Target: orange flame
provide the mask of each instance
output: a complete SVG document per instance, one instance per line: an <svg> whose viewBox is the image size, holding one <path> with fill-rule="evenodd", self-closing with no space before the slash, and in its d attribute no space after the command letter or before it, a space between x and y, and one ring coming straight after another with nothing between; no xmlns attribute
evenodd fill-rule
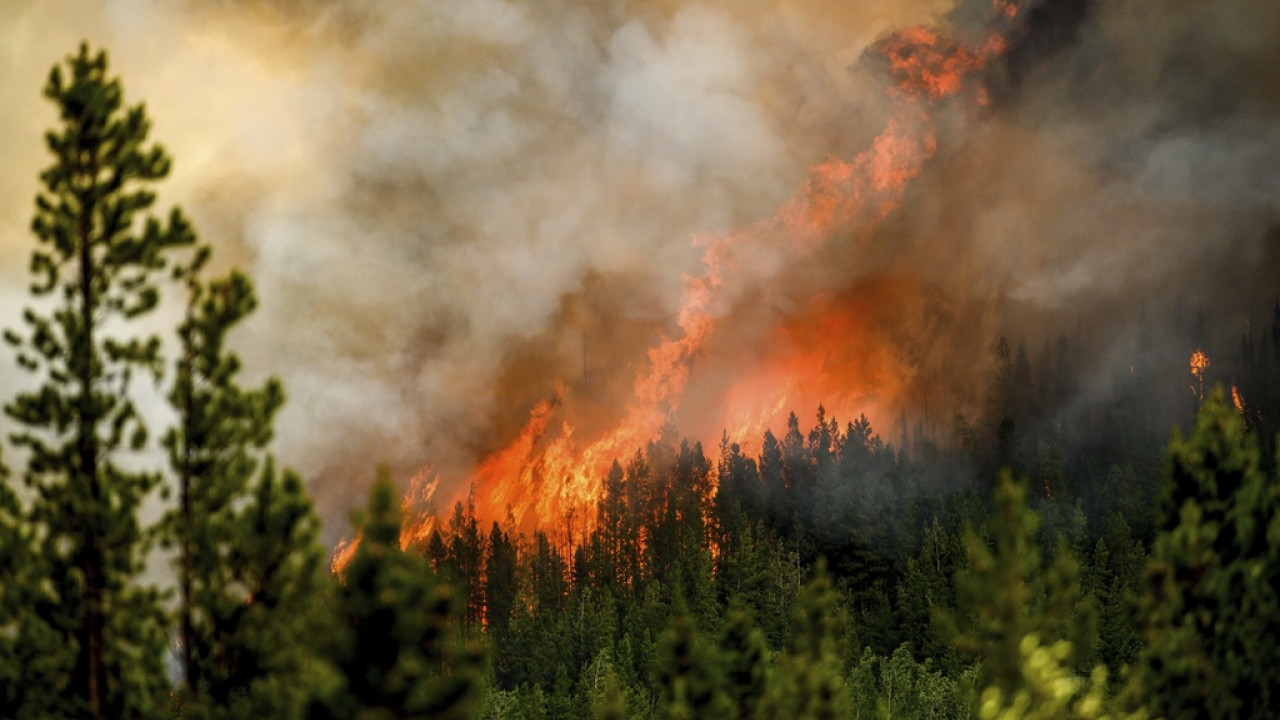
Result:
<svg viewBox="0 0 1280 720"><path fill-rule="evenodd" d="M1211 363L1209 358L1201 349L1196 349L1192 354L1189 361L1191 373L1196 379L1196 384L1191 386L1191 390L1199 402L1203 402L1204 398L1204 373Z"/></svg>
<svg viewBox="0 0 1280 720"><path fill-rule="evenodd" d="M850 160L831 158L811 169L803 186L781 204L774 216L728 235L696 237L693 242L703 248L702 274L686 278L674 337L666 338L648 350L647 364L633 382L633 396L618 424L589 443L580 446L568 421L552 426L564 389L536 406L522 429L506 447L483 461L454 497L458 502L469 495L481 521L509 521L521 530L552 527L565 518L581 518L580 533L591 532L605 474L612 461L628 457L657 436L684 396L691 369L713 331L726 277L757 250L766 249L792 261L814 252L840 230L870 231L900 205L905 188L937 150L937 140L926 106L970 89L979 104L986 103L980 87L969 78L1005 51L1005 35L1018 9L1010 0L994 0L997 30L974 46L965 46L924 27L907 28L872 48L886 59L897 85L889 89L895 112L867 150ZM794 350L755 364L750 375L738 378L725 400L724 426L735 441L755 437L797 402L837 401L852 418L854 408L872 402L867 389L887 381L882 366L892 363L866 344L857 314L841 308L822 308L817 321L837 324L820 338L807 337L803 325L778 330L792 336ZM428 511L407 517L402 543L427 537L436 520ZM334 560L335 571L343 567L354 543L341 545ZM830 337L845 337L849 343L832 352ZM857 372L829 372L835 365L860 367ZM847 387L852 376L864 387Z"/></svg>
<svg viewBox="0 0 1280 720"><path fill-rule="evenodd" d="M1210 365L1210 361L1207 355L1198 349L1192 353L1190 360L1190 367L1193 375L1202 380L1204 371Z"/></svg>

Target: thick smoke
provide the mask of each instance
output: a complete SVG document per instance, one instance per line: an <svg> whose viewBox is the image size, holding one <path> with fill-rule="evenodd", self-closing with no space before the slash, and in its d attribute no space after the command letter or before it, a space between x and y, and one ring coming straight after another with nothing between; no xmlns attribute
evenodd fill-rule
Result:
<svg viewBox="0 0 1280 720"><path fill-rule="evenodd" d="M54 116L38 94L49 68L84 38L109 50L130 101L144 100L177 165L160 203L182 203L224 262L246 266L258 284L262 307L237 340L252 375L280 374L291 396L278 425L278 454L307 475L325 513L336 518L361 497L375 462L389 461L403 478L427 463L455 478L514 434L533 404L566 384L566 412L586 428L625 401L648 346L672 327L686 275L701 270L694 235L732 230L772 214L817 161L856 154L882 126L887 77L863 56L872 43L899 28L924 23L962 34L980 32L987 3L827 1L395 2L9 1L0 13L0 134L7 163L0 173L0 292L8 326L24 301L31 201L46 156L39 138ZM865 371L882 425L901 410L932 425L948 423L953 408L977 413L996 335L1025 340L1033 350L1059 332L1088 328L1101 366L1118 362L1140 305L1220 303L1262 291L1278 274L1275 233L1280 189L1280 7L1266 1L1048 0L1035 7L1010 61L988 73L990 103L977 113L939 108L939 154L886 226L871 234L849 232L799 266L763 261L730 304L694 375L685 420L697 425L731 371L807 342L830 342L831 360L870 354L877 358ZM852 307L822 334L811 327L834 307Z"/></svg>
<svg viewBox="0 0 1280 720"><path fill-rule="evenodd" d="M888 3L851 8L832 2L756 4L746 12L737 3L522 3L480 0L450 3L168 3L139 1L55 3L7 3L3 25L5 173L0 225L4 230L4 293L13 316L23 301L30 210L38 169L47 162L39 137L54 119L38 93L50 67L84 38L107 49L132 101L144 100L177 165L160 201L182 203L223 260L248 266L260 287L261 309L237 340L252 372L281 374L292 397L278 425L280 455L312 477L321 504L338 511L357 497L375 461L388 460L404 474L429 461L444 471L463 469L495 445L561 377L599 396L623 390L656 329L668 322L680 298L683 274L699 268L692 233L741 225L769 211L815 160L857 144L861 116L874 112L875 97L846 71L866 45L889 28L935 19L946 5Z"/></svg>
<svg viewBox="0 0 1280 720"><path fill-rule="evenodd" d="M1062 409L1067 412L1138 362L1183 367L1194 343L1217 355L1235 351L1251 317L1274 301L1280 272L1280 248L1275 231L1280 213L1280 51L1271 40L1280 32L1280 9L1271 3L1237 0L1221 3L1062 1L1042 3L1027 13L1031 22L994 87L991 114L958 134L918 185L912 211L900 216L893 266L935 282L951 298L968 298L995 308L986 338L1002 332L1013 342L1023 339L1034 353L1057 333L1071 333L1093 355L1094 381L1084 380L1081 395ZM1138 322L1144 312L1155 329L1155 345L1137 351ZM1196 313L1210 313L1207 328L1193 329Z"/></svg>

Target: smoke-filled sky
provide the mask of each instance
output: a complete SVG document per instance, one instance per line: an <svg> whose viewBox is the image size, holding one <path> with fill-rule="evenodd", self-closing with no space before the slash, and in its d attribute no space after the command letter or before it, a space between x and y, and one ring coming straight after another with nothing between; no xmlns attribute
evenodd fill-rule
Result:
<svg viewBox="0 0 1280 720"><path fill-rule="evenodd" d="M924 23L966 39L981 34L988 5L937 0L608 0L592 2L293 0L4 0L0 16L0 307L10 327L24 301L32 203L53 111L39 94L50 67L84 40L108 50L129 102L144 101L176 168L160 189L160 207L181 203L224 264L241 264L258 283L261 308L236 339L251 376L281 375L291 398L277 424L277 454L309 477L323 512L336 518L361 495L377 462L388 461L403 478L425 464L457 477L515 433L536 402L567 386L566 411L586 427L623 402L658 333L671 334L687 276L701 272L695 237L725 233L772 215L817 162L858 154L882 127L887 111L885 68L866 59L869 46L897 30ZM688 420L706 422L699 405L720 402L715 380L766 355L787 357L787 345L823 344L833 364L859 353L883 358L863 394L879 412L970 402L998 333L1036 344L1058 332L1096 325L1103 336L1136 316L1138 303L1239 303L1279 289L1280 145L1280 5L1270 0L1051 0L1025 7L1012 56L987 72L989 105L937 109L938 153L896 212L874 233L844 232L798 265L763 257L717 311L724 321L692 376ZM8 372L0 387L7 395L18 382Z"/></svg>

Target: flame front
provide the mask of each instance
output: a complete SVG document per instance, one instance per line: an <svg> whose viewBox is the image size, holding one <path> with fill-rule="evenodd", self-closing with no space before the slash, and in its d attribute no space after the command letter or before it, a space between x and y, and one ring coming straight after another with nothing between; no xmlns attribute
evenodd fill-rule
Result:
<svg viewBox="0 0 1280 720"><path fill-rule="evenodd" d="M619 422L590 442L578 443L573 424L554 421L565 389L535 406L523 428L508 445L482 462L449 502L470 502L481 522L509 522L522 531L552 528L563 522L569 535L591 532L606 470L614 460L624 461L657 437L684 397L692 366L714 331L727 277L749 265L750 258L763 252L791 263L812 254L839 232L868 233L900 205L905 188L935 153L938 141L928 111L931 104L967 92L978 105L987 103L985 94L973 77L1003 52L1017 7L1005 0L997 0L993 12L995 32L969 47L923 27L910 28L876 44L871 51L886 59L896 84L888 89L893 113L867 149L850 160L831 158L810 169L804 185L781 204L774 216L727 235L695 237L694 243L703 249L702 274L686 278L674 335L649 348L646 364L634 380L631 398ZM806 336L804 324L777 330L790 336L784 352L748 363L748 372L735 376L721 407L715 439L724 428L732 439L748 440L777 425L791 408L825 404L848 417L867 410L872 392L892 393L886 382L893 359L878 354L861 328L857 306L834 304L804 319L819 327L835 325L833 333L822 336L846 338L838 354L821 339ZM407 512L403 544L427 538L436 520L433 511ZM339 547L343 557L349 557L354 543ZM346 564L335 557L335 571Z"/></svg>

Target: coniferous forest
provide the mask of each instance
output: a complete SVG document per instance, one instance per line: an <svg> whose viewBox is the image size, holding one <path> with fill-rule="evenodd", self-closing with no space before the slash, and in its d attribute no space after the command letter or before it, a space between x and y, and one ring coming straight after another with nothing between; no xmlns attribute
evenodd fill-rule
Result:
<svg viewBox="0 0 1280 720"><path fill-rule="evenodd" d="M482 523L466 502L450 508L426 540L401 549L401 509L389 470L368 468L378 480L355 522L361 541L342 571L333 574L304 478L272 459L272 429L287 392L278 379L246 384L228 337L258 306L251 277L225 265L180 210L157 207L157 188L172 165L141 105L129 105L104 53L83 46L50 74L44 94L58 111L32 225L30 305L4 337L32 389L5 399L6 465L0 491L0 716L16 718L921 718L1271 718L1280 713L1280 481L1276 459L1280 414L1280 302L1260 297L1257 308L1271 320L1198 340L1215 355L1212 374L1156 364L1133 369L1063 423L1060 409L1085 370L1071 332L1035 355L1021 343L998 339L981 416L956 415L946 433L873 427L866 417L833 419L823 408L798 408L782 433L765 432L754 453L727 439L714 448L681 438L674 427L607 471L594 527L586 533L520 532L512 523ZM161 386L173 420L162 428L146 421L132 398L139 382ZM1134 344L1139 350L1163 329L1142 318ZM178 325L156 331L159 307L172 307ZM146 447L163 448L163 465L140 462ZM1189 338L1204 325L1189 314ZM1238 387L1250 403L1231 402Z"/></svg>

